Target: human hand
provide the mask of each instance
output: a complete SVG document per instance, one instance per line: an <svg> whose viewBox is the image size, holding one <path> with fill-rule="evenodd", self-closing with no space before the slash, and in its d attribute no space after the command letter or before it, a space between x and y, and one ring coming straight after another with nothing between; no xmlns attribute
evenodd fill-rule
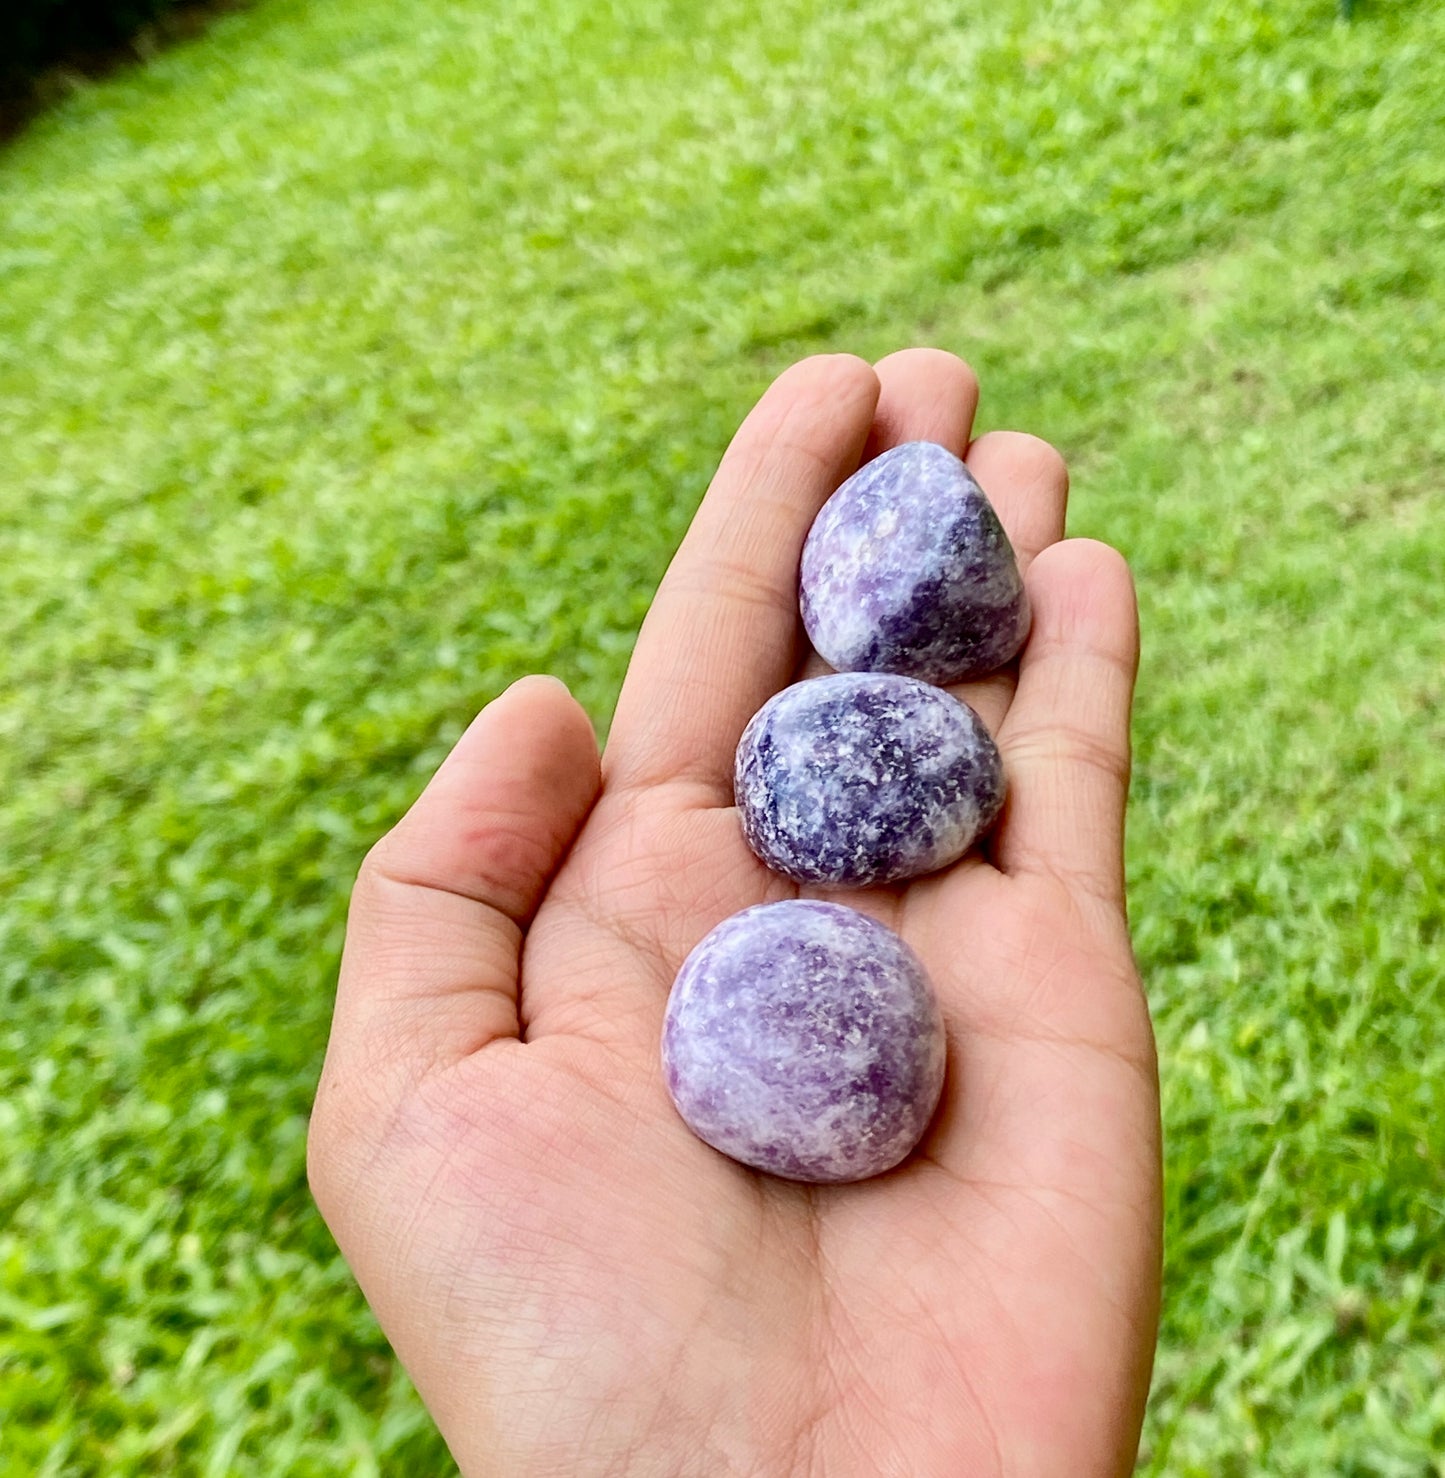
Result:
<svg viewBox="0 0 1445 1478"><path fill-rule="evenodd" d="M1151 1368L1159 1296L1160 1150L1154 1045L1123 913L1122 839L1138 624L1126 565L1102 544L1062 540L1067 475L1057 454L1033 437L994 432L968 444L977 386L966 365L937 351L907 350L871 367L845 355L804 361L777 380L739 430L641 629L602 765L587 717L559 683L524 678L481 713L407 816L367 856L354 893L332 1034L311 1129L309 1169L321 1212L465 1474L884 1474L910 1478L1103 1478L1132 1470ZM1025 565L1035 624L1018 669L958 689L997 734L1011 791L988 851L910 885L859 893L802 889L765 869L745 847L731 800L732 751L747 719L804 664L795 595L799 549L816 510L863 456L918 438L966 452ZM746 906L804 893L853 903L897 929L929 967L947 1019L950 1064L939 1113L915 1156L880 1179L838 1187L793 1184L748 1171L694 1139L670 1106L658 1061L664 1002L681 960L712 926Z"/></svg>

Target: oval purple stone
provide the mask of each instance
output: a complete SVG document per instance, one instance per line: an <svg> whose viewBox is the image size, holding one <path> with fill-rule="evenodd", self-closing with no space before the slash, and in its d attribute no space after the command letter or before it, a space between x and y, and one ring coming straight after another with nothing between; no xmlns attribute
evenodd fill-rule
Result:
<svg viewBox="0 0 1445 1478"><path fill-rule="evenodd" d="M837 904L792 900L749 908L727 919L704 938L685 960L668 999L661 1054L668 1090L683 1120L706 1143L745 1165L790 1179L819 1183L859 1180L886 1171L901 1162L921 1138L937 1106L944 1074L945 1032L934 993L918 958L887 928L855 910Z"/></svg>
<svg viewBox="0 0 1445 1478"><path fill-rule="evenodd" d="M944 690L916 680L888 674L848 673L807 680L785 689L764 705L744 729L735 758L735 796L746 841L765 864L799 881L860 886L896 881L942 868L963 855L998 816L1006 790L998 748L973 710Z"/></svg>
<svg viewBox="0 0 1445 1478"><path fill-rule="evenodd" d="M1009 662L1024 644L1030 624L1029 604L1012 546L985 494L962 461L937 443L911 442L884 452L844 482L822 508L807 537L801 559L800 604L805 627L816 650L835 670L894 672L940 685L982 676Z"/></svg>

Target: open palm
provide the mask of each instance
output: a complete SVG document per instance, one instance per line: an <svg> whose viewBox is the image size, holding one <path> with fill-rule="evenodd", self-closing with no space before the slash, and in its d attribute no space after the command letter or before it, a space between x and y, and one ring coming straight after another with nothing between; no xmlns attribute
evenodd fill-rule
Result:
<svg viewBox="0 0 1445 1478"><path fill-rule="evenodd" d="M903 1478L1091 1478L1132 1468L1155 1338L1159 1268L1158 1108L1152 1036L1127 937L1121 855L1137 627L1128 570L1104 545L1062 540L1066 479L1059 456L1035 438L1000 432L969 441L977 385L966 365L937 351L911 350L871 366L843 355L807 361L780 377L739 431L643 626L601 767L588 720L559 683L525 678L481 714L409 814L370 853L356 886L330 1047L313 1120L309 1165L318 1202L393 1344L466 1474L896 1474ZM732 750L748 717L799 671L823 670L800 644L795 588L798 553L814 513L861 458L911 439L938 440L969 459L1024 563L1036 620L1018 671L960 689L999 737L1011 794L989 852L903 888L827 895L872 912L904 936L930 969L947 1021L950 1063L941 1108L918 1153L886 1176L856 1185L809 1187L750 1172L694 1139L669 1105L658 1049L667 991L682 959L710 928L744 906L799 894L746 850L731 799Z"/></svg>

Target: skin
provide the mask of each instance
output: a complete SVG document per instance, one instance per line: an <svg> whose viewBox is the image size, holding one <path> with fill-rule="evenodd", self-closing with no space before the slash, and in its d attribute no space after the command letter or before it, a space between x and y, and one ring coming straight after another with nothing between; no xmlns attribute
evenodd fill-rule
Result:
<svg viewBox="0 0 1445 1478"><path fill-rule="evenodd" d="M906 350L873 366L844 355L805 360L773 384L738 432L645 620L601 763L587 717L559 682L526 677L482 711L410 812L368 854L355 886L333 1029L312 1123L309 1172L322 1215L466 1475L897 1475L902 1478L1103 1478L1132 1470L1155 1346L1160 1278L1160 1137L1154 1040L1127 933L1121 856L1138 620L1127 566L1105 545L1062 538L1067 479L1060 456L1032 436L995 432L969 442L978 385L967 365L935 350ZM864 893L802 888L766 871L743 844L730 790L734 744L755 709L798 674L824 670L801 646L794 580L811 517L861 458L908 439L935 439L966 455L1025 564L1035 627L1017 668L960 689L997 735L1012 789L990 847L925 880ZM750 1172L696 1141L673 1112L660 1077L659 1040L666 995L683 956L710 928L744 906L800 894L861 906L900 932L928 966L946 1013L950 1061L941 1109L915 1157L884 1177L850 1186L806 1187Z"/></svg>

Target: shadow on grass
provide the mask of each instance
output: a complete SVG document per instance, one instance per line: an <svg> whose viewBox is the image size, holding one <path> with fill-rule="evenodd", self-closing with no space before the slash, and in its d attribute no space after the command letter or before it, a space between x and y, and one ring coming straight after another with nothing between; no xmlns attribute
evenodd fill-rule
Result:
<svg viewBox="0 0 1445 1478"><path fill-rule="evenodd" d="M220 17L247 8L252 0L181 0L123 41L107 47L78 47L65 53L30 76L6 70L0 63L0 151L13 143L37 117L83 87L129 67L144 65L159 53L199 37Z"/></svg>

